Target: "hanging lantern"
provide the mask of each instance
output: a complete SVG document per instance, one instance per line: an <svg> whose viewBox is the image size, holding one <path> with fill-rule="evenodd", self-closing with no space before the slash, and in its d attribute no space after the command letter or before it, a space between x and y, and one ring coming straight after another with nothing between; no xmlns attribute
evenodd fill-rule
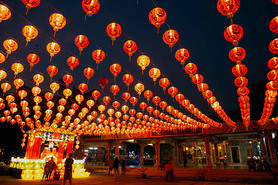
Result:
<svg viewBox="0 0 278 185"><path fill-rule="evenodd" d="M79 65L79 59L76 57L72 56L68 58L67 61L68 67L69 65L71 70L72 70Z"/></svg>
<svg viewBox="0 0 278 185"><path fill-rule="evenodd" d="M163 112L164 110L167 106L167 102L163 101L162 100L159 104L159 105L162 110Z"/></svg>
<svg viewBox="0 0 278 185"><path fill-rule="evenodd" d="M26 6L27 11L26 12L26 16L27 14L29 9L36 7L40 4L40 0L22 0L22 1Z"/></svg>
<svg viewBox="0 0 278 185"><path fill-rule="evenodd" d="M38 55L34 54L30 54L27 56L27 60L30 64L30 72L32 68L32 67L40 61L40 57Z"/></svg>
<svg viewBox="0 0 278 185"><path fill-rule="evenodd" d="M168 44L171 49L171 53L172 53L172 49L175 43L177 43L179 39L179 35L177 31L173 30L169 29L171 30L167 30L163 35L163 41L167 44Z"/></svg>
<svg viewBox="0 0 278 185"><path fill-rule="evenodd" d="M126 103L130 98L131 97L130 93L126 92L125 91L122 95L123 101L124 99Z"/></svg>
<svg viewBox="0 0 278 185"><path fill-rule="evenodd" d="M240 76L244 76L247 72L247 67L243 64L236 64L232 69L232 74L233 72L234 76L239 77Z"/></svg>
<svg viewBox="0 0 278 185"><path fill-rule="evenodd" d="M63 95L64 95L66 99L70 96L72 95L72 91L69 89L67 88L63 90Z"/></svg>
<svg viewBox="0 0 278 185"><path fill-rule="evenodd" d="M100 112L101 114L104 110L105 112L105 106L104 105L100 105L99 104L98 109Z"/></svg>
<svg viewBox="0 0 278 185"><path fill-rule="evenodd" d="M182 64L180 65L184 66L185 62L189 57L189 53L187 49L183 48L180 49L179 49L175 52L175 56L176 60L177 60Z"/></svg>
<svg viewBox="0 0 278 185"><path fill-rule="evenodd" d="M129 86L133 81L134 80L132 75L130 74L125 74L123 77L123 81L126 85L128 88L129 91Z"/></svg>
<svg viewBox="0 0 278 185"><path fill-rule="evenodd" d="M50 42L49 45L48 43L46 48L51 57L50 60L51 62L53 55L54 57L54 55L59 53L61 48L60 47L58 43L54 42Z"/></svg>
<svg viewBox="0 0 278 185"><path fill-rule="evenodd" d="M58 30L63 28L66 24L66 18L61 14L57 13L53 13L49 18L49 22L51 26L52 26L54 31L54 36L52 37L55 37L55 35Z"/></svg>
<svg viewBox="0 0 278 185"><path fill-rule="evenodd" d="M96 61L97 66L97 70L98 70L98 66L102 60L103 61L105 58L105 52L102 50L100 49L96 49L98 50L94 50L92 54L93 59Z"/></svg>
<svg viewBox="0 0 278 185"><path fill-rule="evenodd" d="M103 99L104 104L105 102L105 106L106 106L111 102L111 98L108 96L104 96Z"/></svg>
<svg viewBox="0 0 278 185"><path fill-rule="evenodd" d="M71 106L71 110L72 109L76 111L79 107L79 105L75 103L74 102Z"/></svg>
<svg viewBox="0 0 278 185"><path fill-rule="evenodd" d="M58 73L58 69L55 65L51 65L47 67L47 74L48 72L50 79L50 83L52 81L52 77Z"/></svg>
<svg viewBox="0 0 278 185"><path fill-rule="evenodd" d="M141 67L142 71L142 75L143 73L143 72L145 69L150 63L150 58L148 56L144 55L140 55L137 59L137 64Z"/></svg>
<svg viewBox="0 0 278 185"><path fill-rule="evenodd" d="M86 83L83 83L79 84L78 88L81 92L81 94L85 94L83 93L88 90L88 85Z"/></svg>
<svg viewBox="0 0 278 185"><path fill-rule="evenodd" d="M7 73L3 70L0 70L0 81L6 78L7 77Z"/></svg>
<svg viewBox="0 0 278 185"><path fill-rule="evenodd" d="M237 92L238 96L248 96L249 92L249 89L246 87L241 87L237 89Z"/></svg>
<svg viewBox="0 0 278 185"><path fill-rule="evenodd" d="M165 95L165 91L166 89L170 84L170 80L169 82L168 78L162 78L159 80L159 84L163 89Z"/></svg>
<svg viewBox="0 0 278 185"><path fill-rule="evenodd" d="M55 92L59 90L60 86L58 83L54 82L50 84L50 88L52 91L54 95L55 93Z"/></svg>
<svg viewBox="0 0 278 185"><path fill-rule="evenodd" d="M147 108L147 104L145 102L141 102L139 105L139 107L142 109L143 113L146 108Z"/></svg>
<svg viewBox="0 0 278 185"><path fill-rule="evenodd" d="M33 81L36 82L36 86L40 86L38 85L44 81L44 77L42 75L38 74L36 74L35 76L34 74Z"/></svg>
<svg viewBox="0 0 278 185"><path fill-rule="evenodd" d="M78 95L77 94L75 98L78 103L78 104L82 104L80 103L84 100L84 96L79 94Z"/></svg>
<svg viewBox="0 0 278 185"><path fill-rule="evenodd" d="M151 99L153 96L153 92L149 90L147 90L144 92L144 96L147 100L149 104L150 97Z"/></svg>
<svg viewBox="0 0 278 185"><path fill-rule="evenodd" d="M154 96L152 99L152 101L156 106L156 108L161 101L161 98L158 96Z"/></svg>
<svg viewBox="0 0 278 185"><path fill-rule="evenodd" d="M168 93L174 100L174 96L178 93L178 89L175 87L173 86L168 89Z"/></svg>
<svg viewBox="0 0 278 185"><path fill-rule="evenodd" d="M113 45L113 44L116 39L116 38L120 36L122 32L122 29L120 25L116 23L112 22L114 23L110 23L106 28L106 32L109 37L111 37L112 43L112 47Z"/></svg>
<svg viewBox="0 0 278 185"><path fill-rule="evenodd" d="M6 62L5 61L6 57L5 56L1 51L0 54L0 63Z"/></svg>
<svg viewBox="0 0 278 185"><path fill-rule="evenodd" d="M217 10L223 15L228 17L229 18L233 17L234 13L239 9L240 5L240 0L218 0L217 5Z"/></svg>
<svg viewBox="0 0 278 185"><path fill-rule="evenodd" d="M63 76L63 80L66 85L66 87L71 83L73 82L73 77L71 75L67 74Z"/></svg>
<svg viewBox="0 0 278 185"><path fill-rule="evenodd" d="M125 115L126 113L129 109L130 108L126 105L123 105L121 109L124 113Z"/></svg>
<svg viewBox="0 0 278 185"><path fill-rule="evenodd" d="M133 107L136 106L134 105L138 103L138 99L135 97L131 97L130 100L129 100Z"/></svg>
<svg viewBox="0 0 278 185"><path fill-rule="evenodd" d="M10 18L11 16L11 12L6 6L2 5L0 5L0 22L1 24L2 20L6 20Z"/></svg>
<svg viewBox="0 0 278 185"><path fill-rule="evenodd" d="M111 117L114 113L114 109L111 108L107 110L108 115Z"/></svg>
<svg viewBox="0 0 278 185"><path fill-rule="evenodd" d="M184 69L186 73L190 75L191 78L197 71L197 67L193 62L192 64L191 62L187 64Z"/></svg>
<svg viewBox="0 0 278 185"><path fill-rule="evenodd" d="M47 92L44 96L47 101L51 101L49 100L53 99L54 96L53 93L49 92ZM66 101L65 98L64 100Z"/></svg>
<svg viewBox="0 0 278 185"><path fill-rule="evenodd" d="M216 102L216 98L213 96L209 98L208 97L207 102L210 104L212 104Z"/></svg>
<svg viewBox="0 0 278 185"><path fill-rule="evenodd" d="M106 87L104 86L107 86L109 82L107 78L103 77L98 80L98 84L101 86L102 90L103 93L103 89Z"/></svg>
<svg viewBox="0 0 278 185"><path fill-rule="evenodd" d="M33 97L35 98L33 99L37 106L40 102L41 104L42 98L39 96L35 96L37 97Z"/></svg>
<svg viewBox="0 0 278 185"><path fill-rule="evenodd" d="M88 67L84 69L83 73L87 78L88 81L87 84L92 76L93 78L94 73L95 73L93 68L89 67Z"/></svg>
<svg viewBox="0 0 278 185"><path fill-rule="evenodd" d="M8 55L12 53L11 52L15 51L16 49L17 51L18 46L17 42L12 39L8 39L4 41L3 44L4 48L7 50L7 54L6 58L8 58Z"/></svg>
<svg viewBox="0 0 278 185"><path fill-rule="evenodd" d="M274 57L272 58L268 61L268 65L269 69L274 70L278 70L278 57Z"/></svg>
<svg viewBox="0 0 278 185"><path fill-rule="evenodd" d="M154 110L155 109L151 106L148 106L146 110L149 114L151 117L151 115Z"/></svg>
<svg viewBox="0 0 278 185"><path fill-rule="evenodd" d="M269 81L277 81L278 79L278 72L276 70L272 70L268 72L267 77Z"/></svg>
<svg viewBox="0 0 278 185"><path fill-rule="evenodd" d="M238 41L242 38L243 34L243 30L241 26L236 24L233 24L229 26L225 29L224 34L224 38L229 42L233 43L234 46L237 46L238 45Z"/></svg>
<svg viewBox="0 0 278 185"><path fill-rule="evenodd" d="M175 100L180 104L182 104L182 102L185 98L186 97L182 94L180 93L175 96Z"/></svg>
<svg viewBox="0 0 278 185"><path fill-rule="evenodd" d="M89 43L89 41L88 37L87 37L84 35L78 35L75 39L75 44L79 49L80 53L79 56L81 56L81 52L82 52L84 48L88 47Z"/></svg>
<svg viewBox="0 0 278 185"><path fill-rule="evenodd" d="M120 103L118 101L114 101L112 104L113 107L116 111L119 106L120 108Z"/></svg>
<svg viewBox="0 0 278 185"><path fill-rule="evenodd" d="M14 72L15 78L17 74L21 73L24 69L23 65L20 63L13 63L11 67L11 68Z"/></svg>
<svg viewBox="0 0 278 185"><path fill-rule="evenodd" d="M110 90L113 94L114 96L114 100L116 95L120 90L120 89L118 85L112 85L110 88Z"/></svg>
<svg viewBox="0 0 278 185"><path fill-rule="evenodd" d="M82 7L86 14L85 16L85 20L86 20L86 16L92 16L92 15L97 13L98 12L100 8L100 4L98 0L83 0L82 3Z"/></svg>
<svg viewBox="0 0 278 185"><path fill-rule="evenodd" d="M101 94L98 90L94 90L92 93L92 97L96 100L95 101L101 96Z"/></svg>
<svg viewBox="0 0 278 185"><path fill-rule="evenodd" d="M18 93L19 96L21 100L27 96L27 92L24 90L20 90ZM21 105L22 107L24 106L22 105ZM28 106L27 104L26 107ZM28 105L28 102L27 103Z"/></svg>
<svg viewBox="0 0 278 185"><path fill-rule="evenodd" d="M269 26L270 30L274 33L278 33L278 26L277 28L278 24L278 16L277 16L273 18L270 22Z"/></svg>
<svg viewBox="0 0 278 185"><path fill-rule="evenodd" d="M272 40L269 45L269 49L271 53L276 54L278 54L278 38L277 38L273 40Z"/></svg>
<svg viewBox="0 0 278 185"><path fill-rule="evenodd" d="M208 90L202 93L204 98L207 99L212 97L213 95L212 91Z"/></svg>
<svg viewBox="0 0 278 185"><path fill-rule="evenodd" d="M86 103L90 110L94 105L96 103L92 100L88 100Z"/></svg>
<svg viewBox="0 0 278 185"><path fill-rule="evenodd" d="M14 80L13 84L15 85L16 89L18 89L24 85L24 81L22 79L18 78Z"/></svg>
<svg viewBox="0 0 278 185"><path fill-rule="evenodd" d="M246 50L245 52L244 48L240 47L235 47L229 52L229 56L230 60L232 60L234 62L239 63L244 59L246 55Z"/></svg>
<svg viewBox="0 0 278 185"><path fill-rule="evenodd" d="M7 83L2 83L1 86L1 88L3 92L3 97L5 93L6 92L11 89L11 85L10 84L6 82Z"/></svg>
<svg viewBox="0 0 278 185"><path fill-rule="evenodd" d="M121 71L121 66L119 64L115 63L116 64L112 64L110 67L110 71L113 75L114 77L114 81L115 81L117 76Z"/></svg>
<svg viewBox="0 0 278 185"><path fill-rule="evenodd" d="M203 77L203 76L199 74L195 74L191 79L193 83L197 85L198 84L203 83L204 78Z"/></svg>
<svg viewBox="0 0 278 185"><path fill-rule="evenodd" d="M150 68L149 75L153 80L154 81L154 85L155 87L155 83L157 79L158 78L159 78L161 74L160 70L157 68L152 68L151 70Z"/></svg>
<svg viewBox="0 0 278 185"><path fill-rule="evenodd" d="M137 83L134 87L135 90L138 94L140 99L141 92L142 93L144 91L145 87L142 83Z"/></svg>
<svg viewBox="0 0 278 185"><path fill-rule="evenodd" d="M31 39L35 39L38 35L38 30L34 27L30 25L26 25L28 26L24 26L22 30L23 35L26 37L26 46L29 44L27 43L31 41Z"/></svg>
<svg viewBox="0 0 278 185"><path fill-rule="evenodd" d="M197 85L199 91L202 92L203 92L209 89L209 88L208 84L204 83L201 83Z"/></svg>
<svg viewBox="0 0 278 185"><path fill-rule="evenodd" d="M129 40L125 42L123 46L124 51L128 54L129 58L129 61L131 61L131 56L136 52L138 47L137 46L137 45L134 41L130 40Z"/></svg>
<svg viewBox="0 0 278 185"><path fill-rule="evenodd" d="M149 14L149 20L151 23L152 24L157 28L157 33L159 33L159 29L162 24L166 21L167 15L165 10L161 8L157 7L153 9L152 9Z"/></svg>
<svg viewBox="0 0 278 185"><path fill-rule="evenodd" d="M244 77L240 77L242 76L238 77L234 80L234 84L238 87L245 87L248 83L248 79Z"/></svg>

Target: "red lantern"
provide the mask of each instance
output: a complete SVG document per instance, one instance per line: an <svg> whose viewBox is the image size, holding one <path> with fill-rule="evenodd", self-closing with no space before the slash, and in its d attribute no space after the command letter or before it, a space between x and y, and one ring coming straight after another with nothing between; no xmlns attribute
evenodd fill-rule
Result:
<svg viewBox="0 0 278 185"><path fill-rule="evenodd" d="M3 53L0 52L0 63L1 63L5 62L5 58L6 59ZM1 7L1 6L0 5L0 7Z"/></svg>
<svg viewBox="0 0 278 185"><path fill-rule="evenodd" d="M157 28L157 33L159 33L159 29L162 24L166 21L167 15L164 9L157 7L153 9L152 9L149 14L149 20L151 23L152 24Z"/></svg>
<svg viewBox="0 0 278 185"><path fill-rule="evenodd" d="M119 64L115 63L116 64L112 64L110 67L110 71L113 75L114 77L114 81L115 81L117 76L121 71L121 66Z"/></svg>
<svg viewBox="0 0 278 185"><path fill-rule="evenodd" d="M163 35L163 41L167 44L168 44L171 49L171 53L172 53L172 49L175 43L177 43L179 39L179 35L177 31L173 30L169 29L171 30L167 30Z"/></svg>
<svg viewBox="0 0 278 185"><path fill-rule="evenodd" d="M120 103L117 101L115 101L112 103L112 107L113 106L116 111L119 106L120 108Z"/></svg>
<svg viewBox="0 0 278 185"><path fill-rule="evenodd" d="M276 54L278 54L278 38L277 38L273 40L272 40L269 45L269 49L271 53Z"/></svg>
<svg viewBox="0 0 278 185"><path fill-rule="evenodd" d="M195 74L192 78L193 79L191 79L194 84L198 84L203 83L204 78L203 77L203 76L199 74Z"/></svg>
<svg viewBox="0 0 278 185"><path fill-rule="evenodd" d="M144 113L144 111L147 107L147 104L145 102L141 102L139 106L142 110Z"/></svg>
<svg viewBox="0 0 278 185"><path fill-rule="evenodd" d="M162 110L163 112L164 110L167 106L167 102L163 101L162 100L159 104L159 105Z"/></svg>
<svg viewBox="0 0 278 185"><path fill-rule="evenodd" d="M132 75L130 74L125 74L123 77L123 81L126 85L128 88L129 91L129 86L133 81L134 80Z"/></svg>
<svg viewBox="0 0 278 185"><path fill-rule="evenodd" d="M142 70L142 75L143 73L143 72L145 69L150 63L150 58L146 55L140 55L137 59L137 64L140 66Z"/></svg>
<svg viewBox="0 0 278 185"><path fill-rule="evenodd" d="M204 98L207 99L212 97L213 95L212 91L208 90L202 93Z"/></svg>
<svg viewBox="0 0 278 185"><path fill-rule="evenodd" d="M58 30L63 28L66 24L66 18L61 14L57 13L53 13L49 18L49 22L51 26L52 26L54 31L54 36L52 37L55 37L55 35Z"/></svg>
<svg viewBox="0 0 278 185"><path fill-rule="evenodd" d="M103 98L103 102L104 102L106 106L111 102L111 98L108 96L104 96Z"/></svg>
<svg viewBox="0 0 278 185"><path fill-rule="evenodd" d="M142 83L137 83L134 87L135 90L138 94L140 99L141 92L142 93L144 91L145 87Z"/></svg>
<svg viewBox="0 0 278 185"><path fill-rule="evenodd" d="M150 116L154 110L155 109L151 106L148 106L146 110L149 114Z"/></svg>
<svg viewBox="0 0 278 185"><path fill-rule="evenodd" d="M66 87L71 83L73 82L73 77L71 75L67 74L63 76L63 80L66 85Z"/></svg>
<svg viewBox="0 0 278 185"><path fill-rule="evenodd" d="M216 102L216 98L213 96L209 98L208 97L207 102L210 104L212 104Z"/></svg>
<svg viewBox="0 0 278 185"><path fill-rule="evenodd" d="M92 54L93 59L96 61L97 66L97 70L98 70L98 66L102 60L103 61L105 58L105 52L102 50L100 49L96 49L98 50L94 50Z"/></svg>
<svg viewBox="0 0 278 185"><path fill-rule="evenodd" d="M116 94L120 91L120 89L118 85L113 85L110 87L110 90L113 94L115 99Z"/></svg>
<svg viewBox="0 0 278 185"><path fill-rule="evenodd" d="M249 89L246 87L241 87L237 89L237 94L240 96L248 96L249 92Z"/></svg>
<svg viewBox="0 0 278 185"><path fill-rule="evenodd" d="M26 12L26 16L27 14L29 9L34 8L32 7L36 7L40 4L40 0L22 0L22 1L26 6L27 11Z"/></svg>
<svg viewBox="0 0 278 185"><path fill-rule="evenodd" d="M17 42L11 39L8 39L4 41L3 45L6 50L7 50L7 54L6 58L8 58L8 55L12 53L11 52L15 51L16 49L17 51L18 46Z"/></svg>
<svg viewBox="0 0 278 185"><path fill-rule="evenodd" d="M35 76L34 74L33 81L36 82L36 86L40 86L38 85L44 81L44 77L40 74L36 74Z"/></svg>
<svg viewBox="0 0 278 185"><path fill-rule="evenodd" d="M271 81L267 83L266 87L268 90L272 90L277 91L278 89L278 82L276 81Z"/></svg>
<svg viewBox="0 0 278 185"><path fill-rule="evenodd" d="M55 65L51 65L47 67L47 72L50 76L50 81L52 81L52 77L58 73L58 69Z"/></svg>
<svg viewBox="0 0 278 185"><path fill-rule="evenodd" d="M229 42L233 43L234 46L237 46L238 45L238 41L242 38L243 34L243 30L241 26L236 24L233 24L229 26L225 29L224 34L224 38Z"/></svg>
<svg viewBox="0 0 278 185"><path fill-rule="evenodd" d="M78 88L81 92L81 94L85 94L83 93L88 90L88 85L86 83L83 83L79 84Z"/></svg>
<svg viewBox="0 0 278 185"><path fill-rule="evenodd" d="M244 59L246 55L246 50L245 52L244 48L240 47L234 47L231 51L230 49L229 56L230 60L231 60L238 63Z"/></svg>
<svg viewBox="0 0 278 185"><path fill-rule="evenodd" d="M149 90L147 90L144 92L144 96L147 100L149 104L150 97L151 99L153 96L153 92Z"/></svg>
<svg viewBox="0 0 278 185"><path fill-rule="evenodd" d="M92 93L92 96L96 101L101 95L100 91L96 90L95 89Z"/></svg>
<svg viewBox="0 0 278 185"><path fill-rule="evenodd" d="M93 68L89 67L88 67L84 69L83 73L87 78L88 82L90 78L93 77L94 73L95 73Z"/></svg>
<svg viewBox="0 0 278 185"><path fill-rule="evenodd" d="M278 70L278 57L274 57L272 58L268 61L268 65L269 69L274 70Z"/></svg>
<svg viewBox="0 0 278 185"><path fill-rule="evenodd" d="M155 83L158 77L159 78L161 74L161 73L159 69L157 68L152 68L151 70L150 68L149 75L153 80L154 82L154 86L155 84Z"/></svg>
<svg viewBox="0 0 278 185"><path fill-rule="evenodd" d="M89 41L88 37L87 37L84 35L78 35L75 39L75 45L79 48L80 54L81 56L81 52L82 52L84 48L88 47L89 43Z"/></svg>
<svg viewBox="0 0 278 185"><path fill-rule="evenodd" d="M182 102L185 98L186 97L182 94L180 93L176 95L175 98L178 103L181 104Z"/></svg>
<svg viewBox="0 0 278 185"><path fill-rule="evenodd" d="M267 77L269 80L270 81L277 81L278 79L278 72L275 70L271 70L267 75Z"/></svg>
<svg viewBox="0 0 278 185"><path fill-rule="evenodd" d="M247 67L243 64L236 64L232 69L232 74L233 72L234 76L239 77L240 76L244 76L247 72Z"/></svg>
<svg viewBox="0 0 278 185"><path fill-rule="evenodd" d="M234 84L238 87L245 87L248 83L248 79L244 77L237 77L234 82Z"/></svg>
<svg viewBox="0 0 278 185"><path fill-rule="evenodd" d="M172 98L174 98L174 96L178 93L178 89L175 87L173 86L168 89L168 94L171 95Z"/></svg>
<svg viewBox="0 0 278 185"><path fill-rule="evenodd" d="M79 65L79 59L76 57L72 56L68 58L67 61L68 67L69 65L71 70L72 70Z"/></svg>
<svg viewBox="0 0 278 185"><path fill-rule="evenodd" d="M0 5L0 22L1 24L2 20L6 20L10 18L11 16L11 12L6 6L2 5Z"/></svg>
<svg viewBox="0 0 278 185"><path fill-rule="evenodd" d="M277 16L275 17L271 20L271 21L269 25L270 30L275 33L278 33L278 26L277 28L278 24L278 16Z"/></svg>
<svg viewBox="0 0 278 185"><path fill-rule="evenodd" d="M30 25L26 25L28 26L24 26L22 30L23 35L26 37L26 42L27 40L26 47L28 43L29 42L31 41L31 39L35 39L38 35L38 30L34 27Z"/></svg>
<svg viewBox="0 0 278 185"><path fill-rule="evenodd" d="M122 29L120 25L116 23L112 22L114 23L110 23L106 28L106 32L109 37L111 37L112 43L112 47L113 45L113 44L116 39L116 38L120 36L122 32Z"/></svg>
<svg viewBox="0 0 278 185"><path fill-rule="evenodd" d="M98 82L102 89L102 91L103 93L103 89L106 87L104 86L107 86L109 82L107 78L103 77L99 79Z"/></svg>
<svg viewBox="0 0 278 185"><path fill-rule="evenodd" d="M217 10L223 15L228 17L229 18L233 17L234 13L239 9L240 5L240 0L219 0L217 3Z"/></svg>
<svg viewBox="0 0 278 185"><path fill-rule="evenodd" d="M176 60L178 60L181 64L182 65L184 66L185 62L189 57L189 53L187 49L183 48L180 49L179 49L175 52L175 56Z"/></svg>
<svg viewBox="0 0 278 185"><path fill-rule="evenodd" d="M137 46L137 45L134 41L130 40L129 40L125 42L123 46L124 51L128 54L129 58L129 61L131 61L131 56L136 52L138 47Z"/></svg>
<svg viewBox="0 0 278 185"><path fill-rule="evenodd" d="M20 63L13 63L11 67L11 68L14 72L15 78L17 74L21 73L24 69L23 65Z"/></svg>
<svg viewBox="0 0 278 185"><path fill-rule="evenodd" d="M2 83L1 86L1 88L3 92L3 94L7 91L11 89L11 85L10 84L6 82L7 83Z"/></svg>
<svg viewBox="0 0 278 185"><path fill-rule="evenodd" d="M202 92L203 92L209 89L209 88L208 84L204 83L201 83L197 85L199 91Z"/></svg>
<svg viewBox="0 0 278 185"><path fill-rule="evenodd" d="M40 59L38 55L34 54L30 54L27 56L27 60L30 64L30 72L32 68L32 67L40 61Z"/></svg>
<svg viewBox="0 0 278 185"><path fill-rule="evenodd" d="M165 91L166 89L170 84L170 80L169 82L168 78L162 78L159 80L159 84L163 89L165 95Z"/></svg>
<svg viewBox="0 0 278 185"><path fill-rule="evenodd" d="M156 108L161 101L161 98L158 96L154 96L152 99L152 101L156 106Z"/></svg>
<svg viewBox="0 0 278 185"><path fill-rule="evenodd" d="M130 93L126 92L125 91L122 95L123 101L124 99L126 103L130 98L131 97Z"/></svg>
<svg viewBox="0 0 278 185"><path fill-rule="evenodd" d="M59 53L61 48L60 47L58 43L52 42L48 44L46 48L50 55L51 56L50 60L51 62L52 58L54 55Z"/></svg>
<svg viewBox="0 0 278 185"><path fill-rule="evenodd" d="M197 71L197 67L193 62L192 64L191 62L187 64L184 69L186 73L190 75L191 78Z"/></svg>
<svg viewBox="0 0 278 185"><path fill-rule="evenodd" d="M83 0L82 3L82 7L84 11L85 11L87 16L92 16L92 15L97 13L98 12L100 8L100 4L98 0ZM86 21L86 17L85 15L85 19Z"/></svg>
<svg viewBox="0 0 278 185"><path fill-rule="evenodd" d="M133 107L136 106L134 105L138 103L138 99L135 97L131 97L130 100L129 100Z"/></svg>

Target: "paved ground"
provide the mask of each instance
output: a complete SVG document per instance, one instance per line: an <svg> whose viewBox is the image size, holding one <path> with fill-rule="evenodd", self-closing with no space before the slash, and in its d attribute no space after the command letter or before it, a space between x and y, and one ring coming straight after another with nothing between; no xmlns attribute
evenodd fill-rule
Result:
<svg viewBox="0 0 278 185"><path fill-rule="evenodd" d="M249 183L244 183L236 182L238 183L224 182L217 182L195 181L189 181L178 179L177 179L173 182L165 182L165 178L161 176L162 177L153 177L144 179L137 176L122 176L120 177L120 181L115 182L114 178L115 177L102 174L91 176L87 178L85 178L73 179L73 185L108 185L112 184L127 185L152 185L157 184L161 185L165 184L170 185L168 184L174 185L178 184L189 185L237 185L258 184L265 184L263 183L255 183L257 182ZM52 182L54 181L47 181L41 182L38 180L31 180L33 181L27 180L17 179L7 176L0 176L0 185L62 185L63 181L61 178L59 181ZM69 184L68 182L65 184Z"/></svg>

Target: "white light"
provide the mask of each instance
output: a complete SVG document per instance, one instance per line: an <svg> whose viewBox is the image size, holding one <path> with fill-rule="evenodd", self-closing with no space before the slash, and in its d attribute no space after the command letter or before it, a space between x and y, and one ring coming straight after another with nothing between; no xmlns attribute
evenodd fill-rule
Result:
<svg viewBox="0 0 278 185"><path fill-rule="evenodd" d="M96 119L99 121L102 119L98 118Z"/></svg>
<svg viewBox="0 0 278 185"><path fill-rule="evenodd" d="M95 147L92 149L96 150L99 148Z"/></svg>
<svg viewBox="0 0 278 185"><path fill-rule="evenodd" d="M129 142L134 142L134 139L130 139L130 140L127 141Z"/></svg>
<svg viewBox="0 0 278 185"><path fill-rule="evenodd" d="M147 144L150 146L153 146L153 144L151 143Z"/></svg>
<svg viewBox="0 0 278 185"><path fill-rule="evenodd" d="M274 139L276 135L275 134L273 131L272 135L272 139Z"/></svg>
<svg viewBox="0 0 278 185"><path fill-rule="evenodd" d="M84 150L84 152L89 152L89 150Z"/></svg>
<svg viewBox="0 0 278 185"><path fill-rule="evenodd" d="M89 147L89 150L93 150L94 148L93 147Z"/></svg>
<svg viewBox="0 0 278 185"><path fill-rule="evenodd" d="M121 146L118 147L121 148Z"/></svg>

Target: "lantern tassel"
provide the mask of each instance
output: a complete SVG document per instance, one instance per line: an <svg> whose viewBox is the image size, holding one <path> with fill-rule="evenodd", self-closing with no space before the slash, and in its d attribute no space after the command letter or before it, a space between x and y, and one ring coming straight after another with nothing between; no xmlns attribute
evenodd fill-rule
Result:
<svg viewBox="0 0 278 185"><path fill-rule="evenodd" d="M84 21L86 21L87 14L85 14L85 16Z"/></svg>
<svg viewBox="0 0 278 185"><path fill-rule="evenodd" d="M26 41L26 47L28 45L28 41Z"/></svg>
<svg viewBox="0 0 278 185"><path fill-rule="evenodd" d="M154 86L156 86L156 81L154 81Z"/></svg>
<svg viewBox="0 0 278 185"><path fill-rule="evenodd" d="M114 43L114 40L112 40L112 47Z"/></svg>
<svg viewBox="0 0 278 185"><path fill-rule="evenodd" d="M171 48L171 54L172 52L172 46Z"/></svg>
<svg viewBox="0 0 278 185"><path fill-rule="evenodd" d="M51 55L50 62L52 61L52 57Z"/></svg>
<svg viewBox="0 0 278 185"><path fill-rule="evenodd" d="M80 50L79 56L81 56L81 52L83 51Z"/></svg>
<svg viewBox="0 0 278 185"><path fill-rule="evenodd" d="M54 36L52 37L55 37L56 33L56 31L54 31Z"/></svg>
<svg viewBox="0 0 278 185"><path fill-rule="evenodd" d="M137 4L138 6L138 1L140 0L137 0Z"/></svg>
<svg viewBox="0 0 278 185"><path fill-rule="evenodd" d="M32 68L32 67L30 64L30 72Z"/></svg>
<svg viewBox="0 0 278 185"><path fill-rule="evenodd" d="M129 60L131 63L131 55L129 55Z"/></svg>
<svg viewBox="0 0 278 185"><path fill-rule="evenodd" d="M129 86L127 86L127 91L129 91Z"/></svg>
<svg viewBox="0 0 278 185"><path fill-rule="evenodd" d="M98 65L97 63L97 68L96 68L98 71Z"/></svg>
<svg viewBox="0 0 278 185"><path fill-rule="evenodd" d="M27 6L26 14L26 16L30 8L28 7Z"/></svg>

